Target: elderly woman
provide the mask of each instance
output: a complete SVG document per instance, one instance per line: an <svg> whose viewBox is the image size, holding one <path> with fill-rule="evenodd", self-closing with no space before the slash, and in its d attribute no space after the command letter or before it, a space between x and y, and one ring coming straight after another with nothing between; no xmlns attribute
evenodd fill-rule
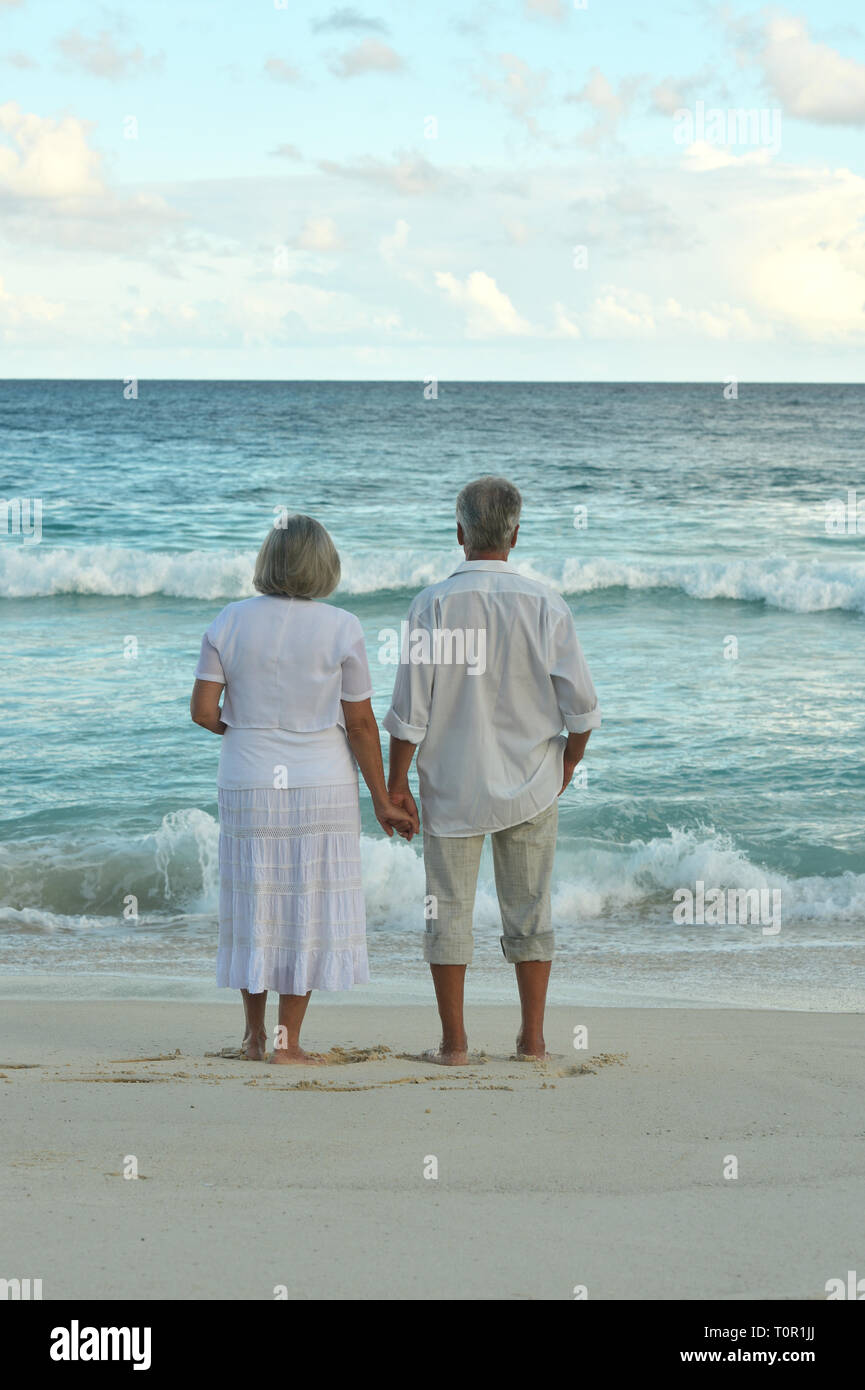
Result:
<svg viewBox="0 0 865 1390"><path fill-rule="evenodd" d="M267 990L279 991L279 1026L271 1062L302 1063L319 1060L300 1048L300 1030L312 990L343 990L369 980L359 844L358 765L371 793L376 817L389 837L395 829L407 840L418 830L417 816L392 803L386 790L378 729L371 707L371 681L360 621L347 611L318 601L333 592L340 579L340 559L327 531L310 516L282 516L270 531L258 555L253 582L259 595L224 607L204 634L191 702L192 720L222 737L218 776L220 897L217 984L242 991L246 1023L241 1055L252 1061L265 1060Z"/></svg>

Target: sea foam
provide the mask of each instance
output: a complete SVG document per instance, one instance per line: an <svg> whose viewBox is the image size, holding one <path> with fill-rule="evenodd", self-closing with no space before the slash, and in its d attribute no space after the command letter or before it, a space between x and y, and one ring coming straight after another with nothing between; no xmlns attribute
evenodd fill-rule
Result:
<svg viewBox="0 0 865 1390"><path fill-rule="evenodd" d="M769 558L636 561L570 558L559 564L513 557L513 569L570 596L615 589L677 591L697 600L731 599L764 603L786 611L808 613L834 609L865 612L865 562L856 560L812 561ZM125 597L167 596L225 602L253 595L254 553L199 550L180 553L156 552L113 546L50 548L43 544L0 549L0 596L16 598L74 594ZM396 551L385 554L343 555L343 575L339 595L369 596L389 592L410 594L449 575L462 558L458 551L424 554Z"/></svg>
<svg viewBox="0 0 865 1390"><path fill-rule="evenodd" d="M204 810L188 808L170 813L151 834L25 840L0 846L0 879L3 883L2 926L24 932L91 931L105 926L134 930L136 921L123 918L124 903L134 893L140 922L183 924L190 919L215 916L218 904L217 821ZM754 863L726 836L709 827L669 829L667 835L618 844L587 841L561 843L553 889L553 919L555 927L578 927L582 921L631 923L635 926L670 921L673 890L700 881L711 887L781 889L785 920L826 926L861 923L865 915L865 875L848 872L836 876L792 878ZM423 924L424 872L418 844L363 835L361 839L364 888L369 929L419 929ZM483 868L477 902L478 924L498 931L499 918L494 886Z"/></svg>

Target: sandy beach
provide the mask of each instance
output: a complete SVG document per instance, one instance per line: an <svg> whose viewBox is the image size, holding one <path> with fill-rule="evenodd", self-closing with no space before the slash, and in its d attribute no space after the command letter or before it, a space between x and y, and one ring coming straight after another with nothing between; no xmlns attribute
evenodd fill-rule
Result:
<svg viewBox="0 0 865 1390"><path fill-rule="evenodd" d="M452 1071L415 1059L437 1036L433 1007L313 1007L305 1041L310 1049L344 1048L319 1069L276 1068L217 1055L237 1045L239 1010L222 1004L135 1002L28 1002L6 999L0 1053L3 1277L42 1278L44 1299L273 1299L278 1288L290 1299L573 1299L580 1285L591 1299L824 1299L826 1280L864 1266L861 1212L865 1203L865 1116L861 1062L863 1016L763 1011L555 1008L550 1013L546 1039L554 1059L539 1065L512 1060L516 1009L485 1005L468 1010L473 1064ZM585 1025L588 1047L575 1051L572 1034Z"/></svg>

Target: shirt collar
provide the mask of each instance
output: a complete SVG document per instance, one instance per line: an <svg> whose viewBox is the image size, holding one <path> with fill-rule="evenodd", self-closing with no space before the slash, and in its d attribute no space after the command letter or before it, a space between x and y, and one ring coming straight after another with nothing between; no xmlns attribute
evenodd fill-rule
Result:
<svg viewBox="0 0 865 1390"><path fill-rule="evenodd" d="M503 571L512 572L508 561L485 560L469 561L465 560L451 573L454 575L463 572L469 572L477 570L499 572Z"/></svg>

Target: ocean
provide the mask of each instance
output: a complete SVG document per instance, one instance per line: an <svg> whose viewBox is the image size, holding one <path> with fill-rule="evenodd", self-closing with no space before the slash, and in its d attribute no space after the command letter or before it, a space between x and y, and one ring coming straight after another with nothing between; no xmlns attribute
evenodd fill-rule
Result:
<svg viewBox="0 0 865 1390"><path fill-rule="evenodd" d="M0 383L0 498L40 500L41 537L0 532L4 789L0 849L0 992L52 990L59 997L233 997L213 986L217 897L216 738L190 723L187 706L202 632L225 603L250 594L254 554L280 508L309 512L328 526L342 556L343 581L334 601L358 614L366 632L379 718L387 707L395 668L378 658L385 629L398 629L414 592L455 568L454 499L464 482L487 471L508 475L524 492L523 524L511 564L563 592L571 606L605 717L585 760L586 781L563 794L553 908L559 951L549 999L562 1003L861 1010L865 1004L865 717L863 713L865 599L865 386L742 385L733 400L717 385L438 383L436 398L419 383L139 381L136 396L119 381L7 381ZM424 885L419 843L390 842L379 832L363 791L363 845L372 983L351 995L356 1002L414 1002L432 998L420 950ZM751 922L676 922L673 894L696 887L777 891L781 926L772 935ZM514 999L513 971L502 960L488 846L481 869L470 1001Z"/></svg>

